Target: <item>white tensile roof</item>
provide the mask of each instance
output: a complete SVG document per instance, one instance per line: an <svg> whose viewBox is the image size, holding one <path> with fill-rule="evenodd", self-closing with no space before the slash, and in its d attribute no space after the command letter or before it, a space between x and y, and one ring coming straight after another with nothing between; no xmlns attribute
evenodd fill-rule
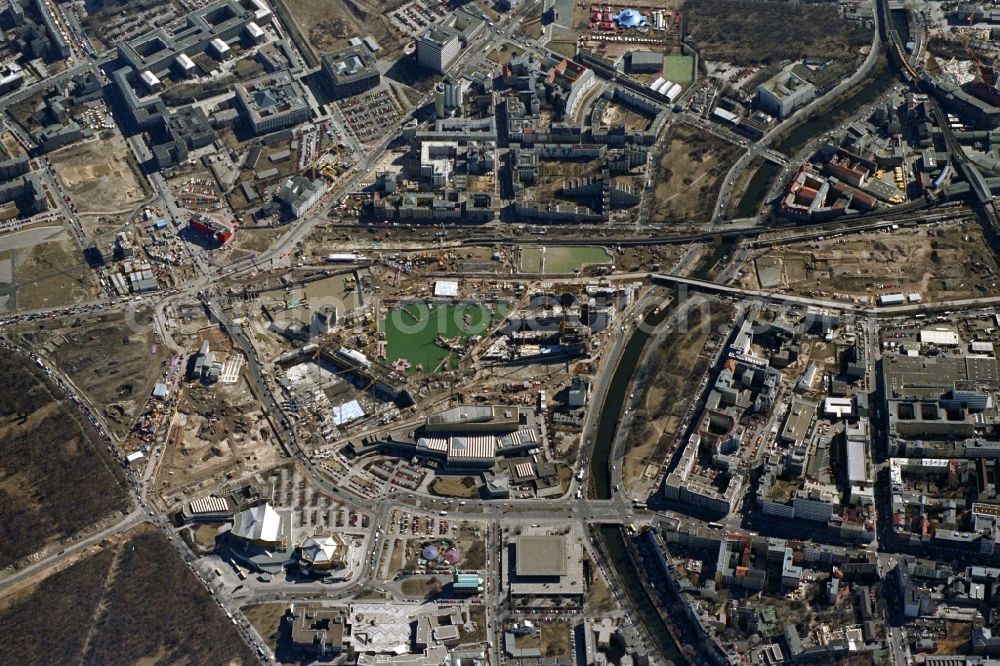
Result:
<svg viewBox="0 0 1000 666"><path fill-rule="evenodd" d="M247 540L273 542L278 541L280 522L280 516L268 502L245 510L236 515L232 531L233 535Z"/></svg>

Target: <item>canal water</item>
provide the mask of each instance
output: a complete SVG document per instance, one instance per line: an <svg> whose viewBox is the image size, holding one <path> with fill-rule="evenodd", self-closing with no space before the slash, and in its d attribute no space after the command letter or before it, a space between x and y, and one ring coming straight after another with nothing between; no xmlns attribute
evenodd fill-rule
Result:
<svg viewBox="0 0 1000 666"><path fill-rule="evenodd" d="M675 302L672 303L658 312L651 310L644 316L642 325L637 326L623 351L614 375L609 386L602 409L590 465L590 475L598 499L611 499L611 484L610 469L608 461L628 387L651 330L661 323L676 306Z"/></svg>
<svg viewBox="0 0 1000 666"><path fill-rule="evenodd" d="M755 216L768 191L772 181L781 170L780 166L766 160L754 174L749 181L736 209L734 217L739 218L746 218Z"/></svg>
<svg viewBox="0 0 1000 666"><path fill-rule="evenodd" d="M670 632L657 611L644 586L636 580L636 574L626 549L627 547L622 529L615 525L604 525L599 528L600 538L612 566L621 581L625 583L624 590L639 615L636 619L641 622L654 642L654 646L664 658L677 664L684 664L685 660L671 636Z"/></svg>
<svg viewBox="0 0 1000 666"><path fill-rule="evenodd" d="M590 467L590 473L597 499L609 499L611 495L610 469L608 460L628 388L651 331L673 311L677 304L676 300L658 313L648 312L644 318L645 325L636 327L623 352L603 404ZM684 661L665 624L638 578L639 574L629 558L624 534L618 525L604 525L599 528L598 535L619 580L624 583L625 591L639 614L639 618L664 658L680 663ZM788 155L793 155L811 139L837 125L839 115L849 115L878 97L891 85L897 69L884 58L880 58L875 70L864 85L833 108L815 116L793 129L775 148ZM774 175L766 163L752 178L739 204L741 215L745 206L756 205L757 197L763 197ZM705 279L711 276L717 264L734 249L734 240L725 240L718 244L692 276ZM893 21L903 40L908 40L905 14L893 12Z"/></svg>
<svg viewBox="0 0 1000 666"><path fill-rule="evenodd" d="M863 106L872 102L892 84L896 73L896 68L884 58L880 56L874 71L865 84L834 107L818 112L803 123L793 128L780 142L775 145L775 149L789 156L793 156L816 136L831 130Z"/></svg>

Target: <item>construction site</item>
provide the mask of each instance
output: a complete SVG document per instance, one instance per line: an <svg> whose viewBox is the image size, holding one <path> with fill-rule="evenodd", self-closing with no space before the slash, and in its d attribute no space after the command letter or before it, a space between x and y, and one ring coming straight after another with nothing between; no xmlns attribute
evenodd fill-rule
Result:
<svg viewBox="0 0 1000 666"><path fill-rule="evenodd" d="M910 229L886 230L846 236L837 235L804 243L789 243L751 255L743 275L743 283L753 288L780 289L813 296L842 296L868 303L876 303L880 294L892 293L915 294L923 300L942 300L978 297L997 293L999 267L984 238L981 225L974 221L945 222Z"/></svg>

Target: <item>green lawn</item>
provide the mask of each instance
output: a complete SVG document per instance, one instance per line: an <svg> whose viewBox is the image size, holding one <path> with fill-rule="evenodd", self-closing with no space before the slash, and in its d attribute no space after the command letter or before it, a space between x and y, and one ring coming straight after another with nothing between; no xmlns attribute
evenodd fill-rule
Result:
<svg viewBox="0 0 1000 666"><path fill-rule="evenodd" d="M520 271L528 273L538 273L542 272L542 258L543 256L541 247L526 247L521 249Z"/></svg>
<svg viewBox="0 0 1000 666"><path fill-rule="evenodd" d="M421 302L407 304L392 310L381 323L381 330L385 331L387 346L386 353L387 361L392 364L402 357L412 363L406 374L435 372L443 363L452 368L457 367L458 355L436 344L435 340L439 335L449 338L460 337L463 341L474 335L485 335L490 329L494 319L490 305L467 303L448 305ZM497 318L503 317L509 309L509 305L501 303L495 306Z"/></svg>
<svg viewBox="0 0 1000 666"><path fill-rule="evenodd" d="M602 264L611 263L611 257L603 247L597 246L579 246L575 247L546 247L544 261L544 273L550 274L569 273L585 265Z"/></svg>
<svg viewBox="0 0 1000 666"><path fill-rule="evenodd" d="M694 60L692 56L680 55L675 54L665 56L664 60L662 76L666 79L675 83L686 84L691 82L693 77L693 72Z"/></svg>
<svg viewBox="0 0 1000 666"><path fill-rule="evenodd" d="M546 246L544 247L526 247L521 250L520 271L527 273L539 273L552 274L571 273L575 270L586 265L603 264L611 263L611 257L603 247L597 246L578 246L556 247Z"/></svg>

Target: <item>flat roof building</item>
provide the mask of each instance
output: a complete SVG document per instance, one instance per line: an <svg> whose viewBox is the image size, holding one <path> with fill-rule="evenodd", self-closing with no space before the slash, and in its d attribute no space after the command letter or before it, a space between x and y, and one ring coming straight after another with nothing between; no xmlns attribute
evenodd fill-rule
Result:
<svg viewBox="0 0 1000 666"><path fill-rule="evenodd" d="M264 134L295 126L310 119L312 111L305 94L302 84L287 71L277 73L236 85L236 108L241 118L257 134Z"/></svg>
<svg viewBox="0 0 1000 666"><path fill-rule="evenodd" d="M215 51L220 47L213 42L220 42L228 52L227 42L237 39L246 26L256 18L254 10L245 8L236 0L216 0L189 13L185 18L182 26L169 32L161 27L129 40L119 41L117 47L119 60L137 72L150 71L160 77L164 76L180 54L192 56L204 53L211 45Z"/></svg>
<svg viewBox="0 0 1000 666"><path fill-rule="evenodd" d="M815 86L790 69L779 73L767 81L759 85L756 92L758 106L769 114L782 118L786 118L796 110L809 102L815 95Z"/></svg>
<svg viewBox="0 0 1000 666"><path fill-rule="evenodd" d="M417 38L417 62L423 66L443 74L463 46L473 39L485 27L485 22L482 18L459 8L443 24L429 28Z"/></svg>
<svg viewBox="0 0 1000 666"><path fill-rule="evenodd" d="M417 38L417 60L420 65L440 73L444 73L451 62L458 54L461 48L458 31L443 26L436 26L430 28Z"/></svg>
<svg viewBox="0 0 1000 666"><path fill-rule="evenodd" d="M380 84L380 75L377 65L377 60L369 48L365 46L352 46L334 53L324 54L321 58L322 69L330 79L333 96L338 99L359 94Z"/></svg>
<svg viewBox="0 0 1000 666"><path fill-rule="evenodd" d="M275 199L281 203L284 210L291 218L297 218L314 205L327 191L326 181L319 179L312 180L302 175L296 175L284 182L275 194Z"/></svg>
<svg viewBox="0 0 1000 666"><path fill-rule="evenodd" d="M570 596L583 595L585 591L583 572L582 552L579 543L569 535L522 534L513 539L503 553L506 563L503 570L507 572L508 587L511 595L538 596Z"/></svg>
<svg viewBox="0 0 1000 666"><path fill-rule="evenodd" d="M650 51L633 51L628 54L628 72L661 72L663 65L663 54L658 52Z"/></svg>

